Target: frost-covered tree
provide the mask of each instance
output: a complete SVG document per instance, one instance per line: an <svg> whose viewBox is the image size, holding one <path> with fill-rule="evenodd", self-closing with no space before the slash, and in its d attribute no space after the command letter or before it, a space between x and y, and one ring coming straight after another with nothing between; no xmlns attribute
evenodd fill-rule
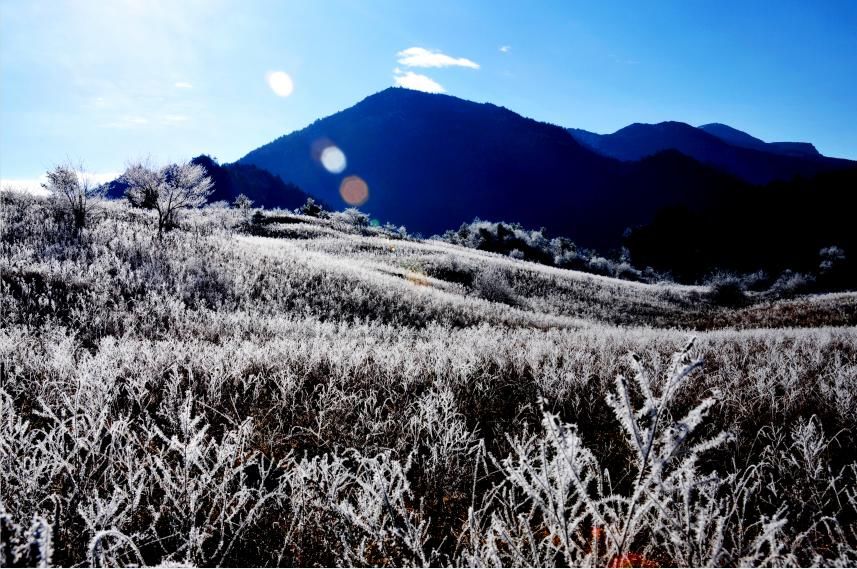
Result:
<svg viewBox="0 0 857 569"><path fill-rule="evenodd" d="M212 191L213 182L202 166L190 163L180 164L171 164L156 170L145 163L136 163L129 166L123 176L129 185L125 195L133 206L156 210L158 215L158 231L160 235L176 226L181 211L200 207L205 204Z"/></svg>
<svg viewBox="0 0 857 569"><path fill-rule="evenodd" d="M233 206L239 210L246 211L253 207L253 201L244 194L242 193L237 196L233 202Z"/></svg>
<svg viewBox="0 0 857 569"><path fill-rule="evenodd" d="M69 213L73 227L78 234L86 227L87 222L97 207L97 203L103 194L102 188L94 183L85 173L82 165L74 165L70 163L61 164L46 173L47 181L41 185L50 192L58 206Z"/></svg>
<svg viewBox="0 0 857 569"><path fill-rule="evenodd" d="M368 227L370 223L369 215L356 208L347 208L346 210L332 214L333 219L338 222L358 229L362 229Z"/></svg>

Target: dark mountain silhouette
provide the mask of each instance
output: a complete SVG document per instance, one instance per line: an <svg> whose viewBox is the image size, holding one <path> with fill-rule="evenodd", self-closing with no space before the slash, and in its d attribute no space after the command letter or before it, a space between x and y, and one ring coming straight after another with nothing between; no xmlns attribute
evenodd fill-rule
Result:
<svg viewBox="0 0 857 569"><path fill-rule="evenodd" d="M852 219L857 206L857 167L784 182L776 182L744 192L724 192L707 206L694 210L682 206L665 208L658 212L651 223L634 229L624 240L634 263L672 272L679 280L692 281L700 279L717 269L744 272L766 270L772 278L787 270L817 274L823 289L851 287L857 286L857 228ZM840 248L844 253L837 266L825 269L821 265L820 250L833 246Z"/></svg>
<svg viewBox="0 0 857 569"><path fill-rule="evenodd" d="M599 154L575 141L564 128L528 119L502 107L398 88L391 88L371 96L356 105L250 152L238 163L252 164L278 174L337 208L347 206L338 191L345 176L357 175L368 183L369 199L360 207L381 220L406 225L410 230L428 234L440 233L477 218L515 221L530 227L545 227L551 234L566 235L592 246L617 245L625 228L647 222L662 206L680 204L698 208L724 187L744 187L739 180L673 151L629 164ZM347 156L347 168L339 174L330 174L318 160L319 148L326 144L336 144Z"/></svg>
<svg viewBox="0 0 857 569"><path fill-rule="evenodd" d="M809 177L820 173L857 165L854 161L821 156L809 143L766 143L747 134L725 125L713 124L697 128L682 122L664 122L655 124L635 123L613 133L602 135L578 129L568 129L578 142L603 155L626 161L634 161L668 149L676 150L701 162L723 170L754 184L762 184L775 180L787 180L798 176Z"/></svg>
<svg viewBox="0 0 857 569"><path fill-rule="evenodd" d="M293 209L304 204L310 196L293 183L283 181L280 177L250 164L229 163L221 165L207 155L200 155L191 161L202 166L207 170L214 183L214 191L209 200L213 202L218 201L226 201L231 203L238 195L243 194L249 198L257 205L269 208L280 208Z"/></svg>
<svg viewBox="0 0 857 569"><path fill-rule="evenodd" d="M208 201L212 203L219 201L233 202L238 195L244 194L257 205L272 208L279 208L293 209L304 204L309 196L294 184L285 182L278 176L249 164L220 164L214 159L206 155L201 155L192 159L191 163L202 165L213 182L213 191ZM107 185L107 196L113 198L122 198L128 186L121 176Z"/></svg>
<svg viewBox="0 0 857 569"><path fill-rule="evenodd" d="M814 159L823 158L813 144L805 142L765 142L747 133L721 123L710 123L697 128L711 134L732 145L789 156L809 157Z"/></svg>

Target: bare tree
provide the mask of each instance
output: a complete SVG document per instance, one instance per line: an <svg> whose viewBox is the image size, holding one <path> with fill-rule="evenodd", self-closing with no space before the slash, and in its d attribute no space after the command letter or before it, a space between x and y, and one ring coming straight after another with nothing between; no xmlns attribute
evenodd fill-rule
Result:
<svg viewBox="0 0 857 569"><path fill-rule="evenodd" d="M168 231L176 226L181 210L197 208L205 204L212 191L213 182L202 166L190 163L168 165L157 170L144 163L136 163L129 166L123 176L129 185L125 195L134 206L157 210L158 216L158 234L162 235L164 231Z"/></svg>
<svg viewBox="0 0 857 569"><path fill-rule="evenodd" d="M103 186L96 185L86 174L82 165L74 165L69 162L58 166L46 173L47 182L41 185L49 191L60 207L66 210L70 214L73 227L79 235L97 207L97 203L103 195Z"/></svg>

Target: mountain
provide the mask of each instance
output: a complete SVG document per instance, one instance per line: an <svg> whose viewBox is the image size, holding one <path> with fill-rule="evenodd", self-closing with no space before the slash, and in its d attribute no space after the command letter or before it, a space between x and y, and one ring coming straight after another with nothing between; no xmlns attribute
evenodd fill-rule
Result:
<svg viewBox="0 0 857 569"><path fill-rule="evenodd" d="M283 208L292 209L304 204L309 196L293 183L286 183L278 176L249 164L220 164L207 155L201 155L191 159L192 163L200 165L206 169L208 176L213 180L213 190L208 202L225 201L231 203L239 194L244 194L256 204L271 208ZM128 185L121 176L107 184L107 196L113 198L123 197Z"/></svg>
<svg viewBox="0 0 857 569"><path fill-rule="evenodd" d="M406 225L409 230L429 234L439 233L477 218L515 221L530 227L544 227L553 234L566 235L588 245L617 245L625 228L648 221L660 208L672 204L703 204L710 194L744 184L731 176L673 151L632 163L623 163L580 144L561 127L528 119L500 106L392 87L362 100L355 106L318 121L304 129L279 138L247 154L238 163L258 166L297 184L306 191L337 208L348 206L340 194L340 184L349 176L359 176L368 186L368 200L360 207L378 219ZM322 165L320 148L333 144L345 154L347 165L341 173L331 173Z"/></svg>
<svg viewBox="0 0 857 569"><path fill-rule="evenodd" d="M208 201L226 201L231 203L238 195L243 194L249 198L257 205L263 205L268 208L280 208L293 209L304 204L309 196L293 183L284 182L280 177L260 168L247 164L229 163L221 165L207 155L201 155L190 161L204 167L214 183L214 190Z"/></svg>
<svg viewBox="0 0 857 569"><path fill-rule="evenodd" d="M701 162L723 170L754 184L763 184L776 180L788 180L797 176L810 177L820 173L851 167L857 163L847 160L821 156L811 144L788 142L766 143L748 134L728 126L714 123L697 128L685 123L672 121L653 124L634 123L611 134L599 134L577 129L569 129L570 134L580 143L603 155L625 161L633 161L669 149L676 150Z"/></svg>
<svg viewBox="0 0 857 569"><path fill-rule="evenodd" d="M824 157L818 151L813 144L804 142L765 142L747 133L721 123L710 123L697 128L719 138L725 142L736 146L790 156L806 157L815 159Z"/></svg>
<svg viewBox="0 0 857 569"><path fill-rule="evenodd" d="M819 283L826 289L857 287L857 226L853 221L853 213L857 207L857 167L784 182L776 182L738 194L724 194L709 204L693 211L683 207L665 208L655 215L653 221L630 232L624 242L636 264L670 272L682 281L697 281L717 269L746 273L762 269L773 279L786 270L818 275ZM841 250L834 267L823 267L823 250L831 251L831 246Z"/></svg>

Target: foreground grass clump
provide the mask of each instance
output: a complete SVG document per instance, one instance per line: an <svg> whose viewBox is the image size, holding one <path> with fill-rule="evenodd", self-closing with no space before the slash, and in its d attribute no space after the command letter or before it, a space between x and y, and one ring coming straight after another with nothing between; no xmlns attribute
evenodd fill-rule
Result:
<svg viewBox="0 0 857 569"><path fill-rule="evenodd" d="M213 208L190 214L181 227L156 240L156 219L141 211L107 203L96 221L77 235L40 200L5 195L0 231L0 565L497 565L852 565L857 563L857 442L852 431L857 399L857 330L846 325L854 305L850 296L810 297L733 309L707 303L701 287L643 285L546 267L435 242L409 241L331 221L292 216L276 238L243 235L242 212ZM502 280L503 295L486 294L491 275ZM707 329L687 346L690 329Z"/></svg>

